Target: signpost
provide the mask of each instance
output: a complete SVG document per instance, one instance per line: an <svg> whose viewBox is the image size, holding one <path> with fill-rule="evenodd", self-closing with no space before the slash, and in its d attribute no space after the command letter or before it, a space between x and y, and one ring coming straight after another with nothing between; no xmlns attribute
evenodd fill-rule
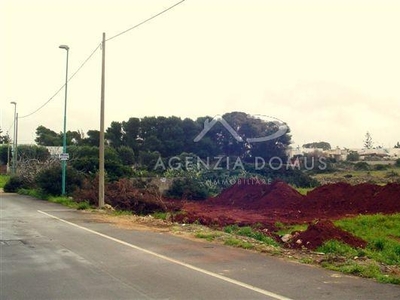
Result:
<svg viewBox="0 0 400 300"><path fill-rule="evenodd" d="M65 161L69 160L69 153L61 153L60 155L59 153L59 158L61 161Z"/></svg>

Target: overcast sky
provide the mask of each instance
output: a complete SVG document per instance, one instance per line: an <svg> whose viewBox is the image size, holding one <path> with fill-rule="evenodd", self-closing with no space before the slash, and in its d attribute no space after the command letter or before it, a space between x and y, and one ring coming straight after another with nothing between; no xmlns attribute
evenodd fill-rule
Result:
<svg viewBox="0 0 400 300"><path fill-rule="evenodd" d="M106 43L106 128L114 121L127 121L130 117L161 116L198 117L236 111L271 116L287 122L292 132L294 146L315 141L327 141L334 147L361 148L367 131L371 133L375 146L392 147L400 138L400 1L351 1L296 0L290 1L246 0L187 0L164 14ZM19 144L34 143L36 128L41 125L60 133L63 127L64 91L60 92L40 110L30 115L50 99L65 82L66 51L58 48L62 43L69 46L69 75L73 74L100 44L103 32L110 38L175 4L179 0L34 0L0 0L0 32L1 36L0 59L1 80L0 95L0 127L12 135L12 122L14 107L9 101L16 101L19 118ZM93 55L68 84L67 130L99 130L101 62L101 50L97 49Z"/></svg>

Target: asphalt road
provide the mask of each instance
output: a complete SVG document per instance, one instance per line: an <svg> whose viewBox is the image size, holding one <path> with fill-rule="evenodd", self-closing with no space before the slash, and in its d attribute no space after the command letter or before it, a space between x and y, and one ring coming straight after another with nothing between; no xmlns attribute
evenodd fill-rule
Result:
<svg viewBox="0 0 400 300"><path fill-rule="evenodd" d="M13 194L0 194L0 247L0 300L33 299L190 299L392 299L400 299L400 286L380 284L370 280L348 276L314 267L285 261L281 259L240 249L189 240L165 233L122 229L110 224L93 220L93 215L69 209L59 205Z"/></svg>

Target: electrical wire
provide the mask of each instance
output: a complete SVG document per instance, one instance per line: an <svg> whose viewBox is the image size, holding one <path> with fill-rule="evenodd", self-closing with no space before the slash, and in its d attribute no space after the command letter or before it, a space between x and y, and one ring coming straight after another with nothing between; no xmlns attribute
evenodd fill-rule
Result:
<svg viewBox="0 0 400 300"><path fill-rule="evenodd" d="M161 15L179 5L183 3L186 0L181 0L173 5L147 19L127 29L105 40L108 41L109 41L130 31L144 24Z"/></svg>
<svg viewBox="0 0 400 300"><path fill-rule="evenodd" d="M20 119L28 117L36 113L46 106L61 90L65 87L65 82L46 102L37 109L31 113L28 114L20 117L17 118ZM75 72L71 75L67 81L67 83L77 74L101 46L101 44L99 44L85 60Z"/></svg>
<svg viewBox="0 0 400 300"><path fill-rule="evenodd" d="M105 40L109 41L118 37L142 25L163 14L177 6L183 3L186 0L182 0L156 14L137 24L111 37ZM60 91L65 87L65 82L46 102L33 112L23 116L19 117L19 119L26 118L36 113L46 106L49 102L53 100L55 96L57 96ZM87 62L101 46L101 42L87 58L75 72L71 75L67 81L67 83L78 73Z"/></svg>

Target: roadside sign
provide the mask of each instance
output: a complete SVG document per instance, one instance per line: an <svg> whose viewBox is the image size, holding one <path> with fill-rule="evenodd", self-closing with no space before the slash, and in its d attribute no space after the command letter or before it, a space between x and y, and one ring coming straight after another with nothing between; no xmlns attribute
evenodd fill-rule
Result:
<svg viewBox="0 0 400 300"><path fill-rule="evenodd" d="M59 158L61 161L65 161L69 160L69 153L61 153L60 155L59 153Z"/></svg>

